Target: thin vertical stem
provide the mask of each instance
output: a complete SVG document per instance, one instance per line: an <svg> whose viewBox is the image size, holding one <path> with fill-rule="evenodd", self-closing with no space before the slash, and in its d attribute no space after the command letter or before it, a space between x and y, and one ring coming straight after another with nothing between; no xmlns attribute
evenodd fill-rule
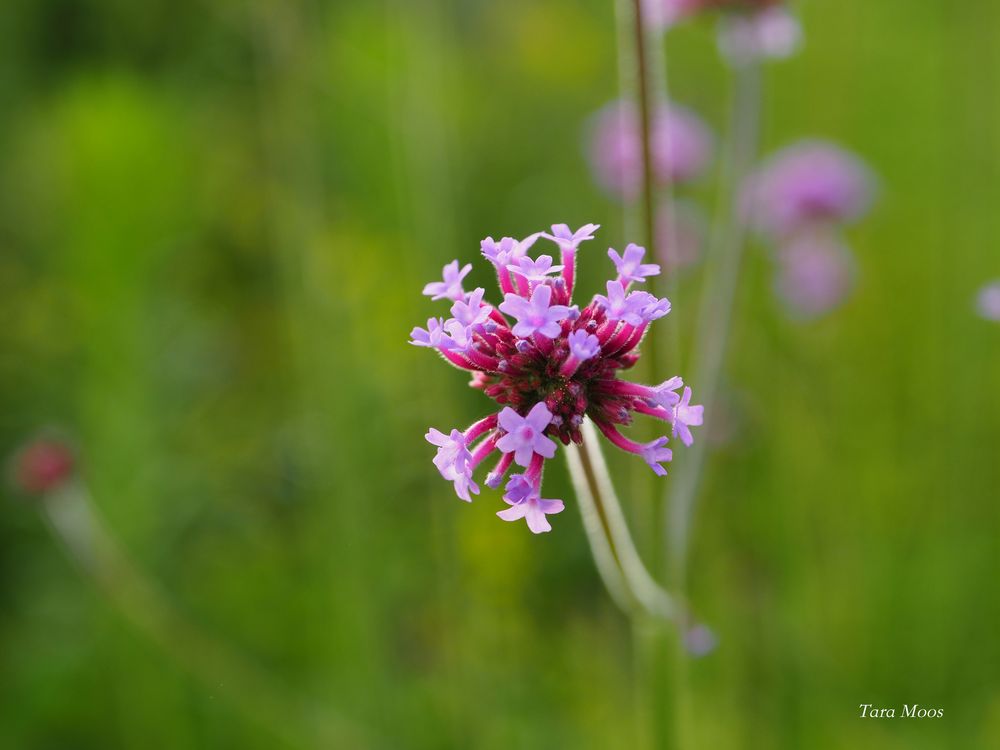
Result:
<svg viewBox="0 0 1000 750"><path fill-rule="evenodd" d="M746 219L740 200L740 189L753 164L757 148L760 112L760 69L755 63L736 69L729 129L730 135L720 199L720 226L717 237L717 250L706 275L695 339L696 348L692 379L697 394L706 407L703 434L709 431L716 416L718 391L729 332L746 231ZM706 458L707 440L703 436L686 455L672 486L665 520L676 584L683 585L686 574L692 517Z"/></svg>
<svg viewBox="0 0 1000 750"><path fill-rule="evenodd" d="M651 102L652 75L649 66L649 56L648 43L644 13L643 0L633 0L633 28L636 63L637 96L640 118L642 165L642 202L644 242L651 253L655 254L655 213L654 198L655 194L652 149L652 126L653 106Z"/></svg>

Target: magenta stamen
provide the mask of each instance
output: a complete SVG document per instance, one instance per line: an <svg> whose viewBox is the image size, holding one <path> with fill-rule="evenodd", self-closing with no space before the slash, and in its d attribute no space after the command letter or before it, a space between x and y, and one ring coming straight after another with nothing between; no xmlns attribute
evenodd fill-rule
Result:
<svg viewBox="0 0 1000 750"><path fill-rule="evenodd" d="M443 349L438 349L439 352L452 364L460 368L468 370L477 370L481 368L474 365L465 357L456 352Z"/></svg>
<svg viewBox="0 0 1000 750"><path fill-rule="evenodd" d="M570 353L560 368L559 373L563 378L570 378L576 371L582 362Z"/></svg>
<svg viewBox="0 0 1000 750"><path fill-rule="evenodd" d="M561 254L561 262L563 266L562 277L565 283L566 291L566 298L567 302L572 299L575 279L575 261L576 253L575 249L569 248L563 248Z"/></svg>
<svg viewBox="0 0 1000 750"><path fill-rule="evenodd" d="M551 354L554 348L552 340L536 332L532 337L538 350L544 355L547 356Z"/></svg>
<svg viewBox="0 0 1000 750"><path fill-rule="evenodd" d="M493 371L498 370L499 361L497 358L489 356L479 351L474 347L466 350L465 355L472 364L478 369Z"/></svg>
<svg viewBox="0 0 1000 750"><path fill-rule="evenodd" d="M509 293L514 293L515 290L510 277L510 273L506 267L496 266L499 287L504 294Z"/></svg>
<svg viewBox="0 0 1000 750"><path fill-rule="evenodd" d="M616 446L626 451L637 454L641 454L643 449L641 445L627 438L623 435L612 425L606 423L601 420L595 420L594 424L598 427L605 436Z"/></svg>
<svg viewBox="0 0 1000 750"><path fill-rule="evenodd" d="M496 444L500 437L499 433L493 433L479 445L475 449L469 462L469 466L471 470L475 470L482 461L496 449Z"/></svg>
<svg viewBox="0 0 1000 750"><path fill-rule="evenodd" d="M602 351L608 354L615 352L622 348L631 335L634 329L632 325L625 323L621 327L602 347Z"/></svg>
<svg viewBox="0 0 1000 750"><path fill-rule="evenodd" d="M486 432L496 427L498 420L498 414L493 414L482 419L476 422L465 431L464 436L467 443L471 443Z"/></svg>
<svg viewBox="0 0 1000 750"><path fill-rule="evenodd" d="M673 411L664 408L651 406L642 401L637 401L632 404L632 408L639 413L669 422L673 422Z"/></svg>

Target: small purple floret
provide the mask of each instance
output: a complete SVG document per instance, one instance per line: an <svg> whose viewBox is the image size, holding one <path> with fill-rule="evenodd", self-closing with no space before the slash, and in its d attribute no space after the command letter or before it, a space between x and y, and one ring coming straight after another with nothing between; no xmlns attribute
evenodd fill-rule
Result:
<svg viewBox="0 0 1000 750"><path fill-rule="evenodd" d="M474 326L484 323L489 316L490 308L481 305L485 291L483 288L478 288L469 294L467 299L456 301L451 308L451 312L455 319L465 326Z"/></svg>
<svg viewBox="0 0 1000 750"><path fill-rule="evenodd" d="M609 248L608 253L609 257L613 262L619 275L619 281L624 283L635 282L645 282L648 277L659 275L660 271L660 266L656 264L642 264L642 259L646 252L644 248L633 243L628 243L623 255L619 255L613 248Z"/></svg>
<svg viewBox="0 0 1000 750"><path fill-rule="evenodd" d="M555 242L564 250L574 250L578 249L579 244L585 241L593 239L595 231L600 228L600 225L594 224L586 224L574 232L569 227L567 224L554 224L551 228L551 234L543 232L543 236Z"/></svg>
<svg viewBox="0 0 1000 750"><path fill-rule="evenodd" d="M560 265L553 265L553 258L548 255L541 255L536 261L526 256L518 258L516 263L509 266L511 270L524 276L527 280L536 282L546 280L551 273L557 273L564 268Z"/></svg>
<svg viewBox="0 0 1000 750"><path fill-rule="evenodd" d="M563 305L550 305L552 290L550 286L542 284L535 288L529 301L516 294L511 293L505 294L505 300L499 307L500 311L512 316L518 321L512 329L514 335L524 338L538 333L549 338L555 338L562 330L560 322L570 314L571 308Z"/></svg>
<svg viewBox="0 0 1000 750"><path fill-rule="evenodd" d="M427 324L427 329L416 327L412 329L410 344L417 346L435 348L443 350L451 350L456 348L456 343L449 335L444 323L440 318L430 318Z"/></svg>
<svg viewBox="0 0 1000 750"><path fill-rule="evenodd" d="M672 450L666 447L668 440L665 436L642 445L641 456L658 476L665 476L668 471L660 464L663 462L670 462L672 459Z"/></svg>
<svg viewBox="0 0 1000 750"><path fill-rule="evenodd" d="M463 299L465 295L462 286L462 280L471 270L471 264L467 264L459 270L459 261L455 260L443 268L443 281L427 283L422 291L424 295L431 296L433 300L437 300L446 298L454 300Z"/></svg>
<svg viewBox="0 0 1000 750"><path fill-rule="evenodd" d="M514 460L518 465L528 467L535 453L545 458L552 458L556 450L556 443L545 435L544 431L551 421L553 415L543 402L538 402L526 416L522 416L510 407L506 407L499 413L499 425L506 433L497 442L497 448L505 453L514 453Z"/></svg>
<svg viewBox="0 0 1000 750"><path fill-rule="evenodd" d="M673 415L673 434L679 437L686 447L693 444L693 438L689 426L700 426L703 422L703 405L689 405L692 393L690 387L685 387L681 398L674 408Z"/></svg>
<svg viewBox="0 0 1000 750"><path fill-rule="evenodd" d="M567 337L570 353L574 358L580 361L585 361L597 356L601 349L600 341L597 336L590 334L582 330L575 330Z"/></svg>

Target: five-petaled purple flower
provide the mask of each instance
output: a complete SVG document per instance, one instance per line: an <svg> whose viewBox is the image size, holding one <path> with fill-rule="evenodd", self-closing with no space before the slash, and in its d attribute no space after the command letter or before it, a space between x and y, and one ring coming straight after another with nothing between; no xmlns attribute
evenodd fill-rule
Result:
<svg viewBox="0 0 1000 750"><path fill-rule="evenodd" d="M423 294L432 297L434 301L445 298L456 300L464 299L465 294L462 287L462 280L471 271L472 265L467 264L459 270L459 262L455 260L443 268L443 281L429 283L424 287Z"/></svg>
<svg viewBox="0 0 1000 750"><path fill-rule="evenodd" d="M550 305L554 288L545 284L541 284L534 289L528 301L514 293L505 294L505 300L499 307L500 311L514 317L517 321L513 329L514 336L525 338L537 333L550 338L558 336L562 329L561 322L570 314L570 308L564 305Z"/></svg>
<svg viewBox="0 0 1000 750"><path fill-rule="evenodd" d="M505 299L497 308L485 301L482 288L455 299L450 320L430 319L427 329L414 328L411 344L435 349L453 365L472 372L472 385L494 400L501 408L463 431L430 429L425 438L438 449L433 463L463 501L480 492L472 474L490 455L498 457L485 482L489 488L499 489L513 464L524 470L507 478L503 500L510 506L496 514L508 522L524 518L534 534L551 530L546 516L563 511L563 501L541 497L544 463L555 455L558 443L583 442L582 421L588 417L613 444L642 458L660 476L672 457L666 435L645 443L629 440L618 428L630 425L636 412L672 424L674 433L687 443L691 439L689 427L701 423L701 406L690 406L690 390L676 394L683 384L679 376L652 387L619 379L620 373L634 366L639 357L638 349L650 322L669 313L670 303L644 291L628 291L627 287L659 272L658 266L642 263L642 249L629 244L622 256L611 250L618 277L607 283L607 296L597 294L583 310L572 304L577 251L582 242L592 239L596 224L575 231L557 223L549 233L537 233L525 239L483 240L482 253L494 266ZM540 236L555 243L561 255L557 266L549 255L530 259L526 252Z"/></svg>
<svg viewBox="0 0 1000 750"><path fill-rule="evenodd" d="M618 282L626 284L633 282L645 282L647 277L658 275L660 271L660 266L656 264L643 264L642 260L646 249L633 243L628 243L623 255L619 255L617 251L612 248L607 251L618 272Z"/></svg>

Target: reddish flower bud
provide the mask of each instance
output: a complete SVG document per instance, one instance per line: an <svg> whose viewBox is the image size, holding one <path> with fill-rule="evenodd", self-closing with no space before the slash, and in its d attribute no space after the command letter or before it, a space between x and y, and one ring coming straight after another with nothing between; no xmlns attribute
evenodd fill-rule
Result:
<svg viewBox="0 0 1000 750"><path fill-rule="evenodd" d="M57 489L71 478L75 469L75 458L72 450L65 441L51 437L36 438L23 446L13 458L11 464L12 481L19 490L29 494L43 494Z"/></svg>

